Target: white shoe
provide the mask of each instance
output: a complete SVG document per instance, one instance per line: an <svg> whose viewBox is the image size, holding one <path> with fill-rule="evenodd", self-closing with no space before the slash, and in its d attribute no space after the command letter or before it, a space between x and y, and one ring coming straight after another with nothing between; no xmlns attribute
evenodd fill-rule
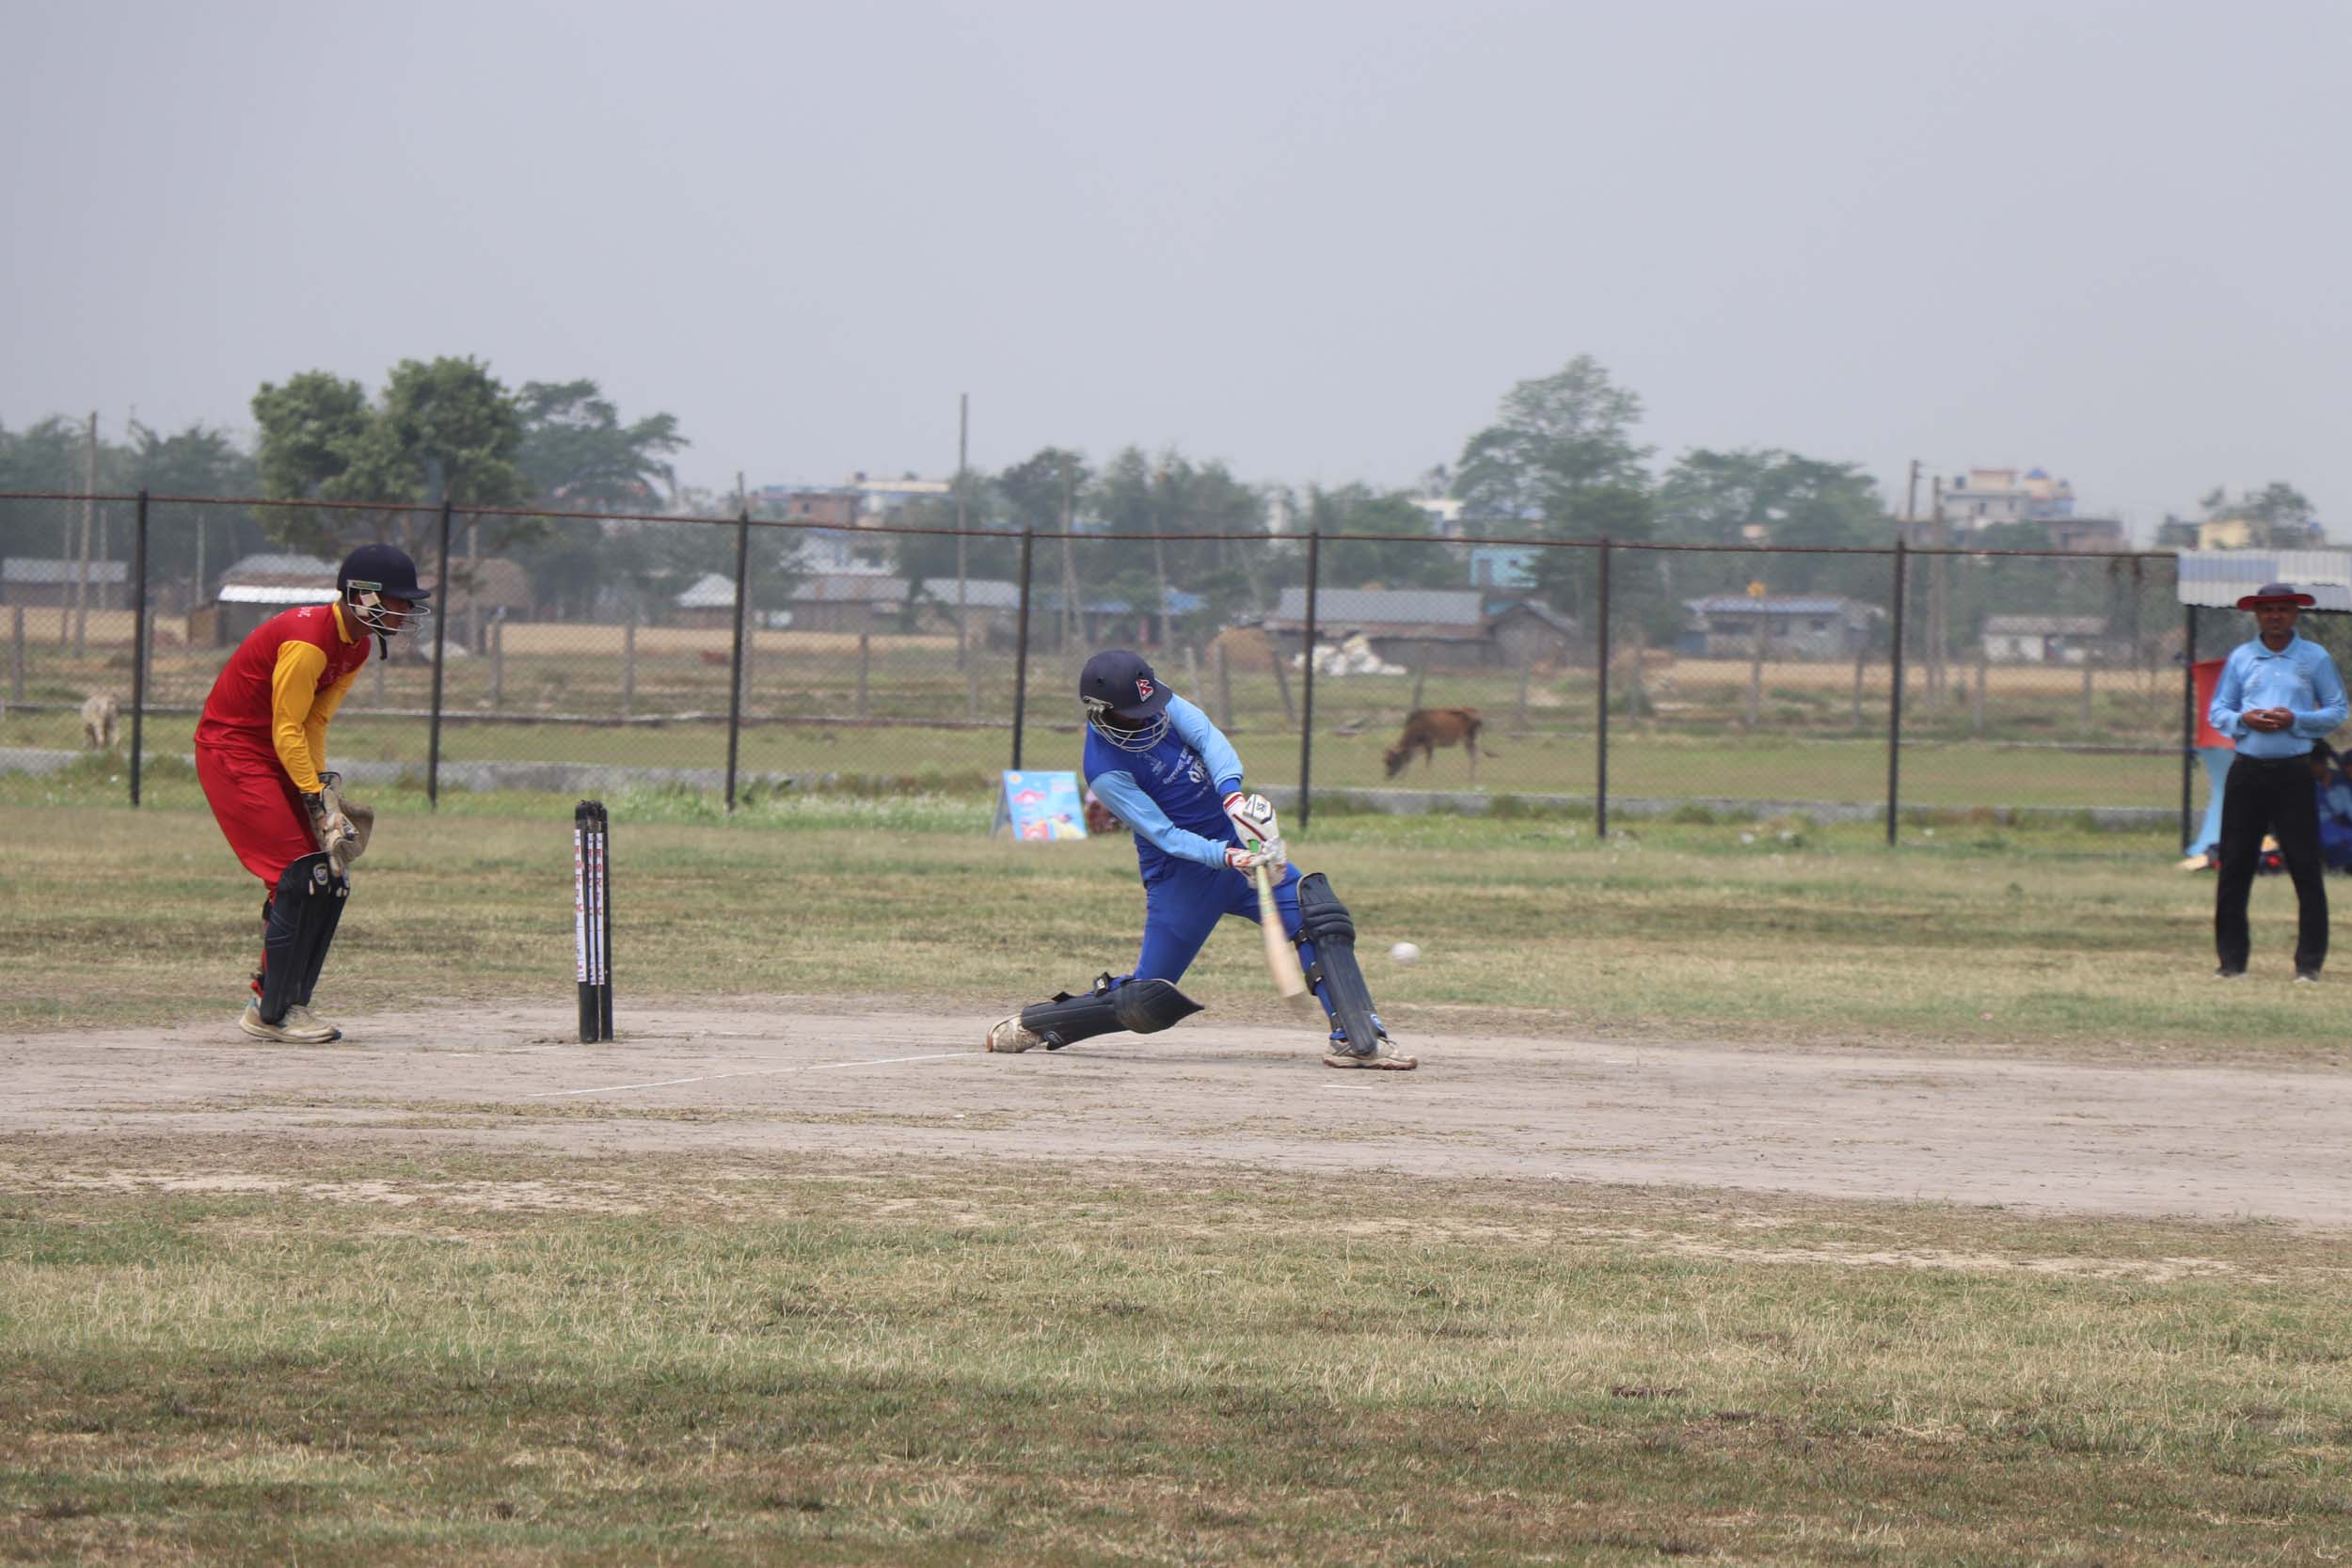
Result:
<svg viewBox="0 0 2352 1568"><path fill-rule="evenodd" d="M290 1006L281 1023L283 1027L304 1031L322 1031L326 1041L334 1041L343 1037L341 1029L318 1018L307 1005L296 1004Z"/></svg>
<svg viewBox="0 0 2352 1568"><path fill-rule="evenodd" d="M1325 1065L1335 1068L1395 1070L1412 1070L1418 1067L1417 1058L1397 1052L1391 1041L1384 1036L1377 1041L1375 1051L1368 1054L1356 1054L1345 1050L1335 1041L1323 1056Z"/></svg>
<svg viewBox="0 0 2352 1568"><path fill-rule="evenodd" d="M297 1022L297 1015L307 1015L305 1009L290 1007L285 1018L278 1024L267 1023L262 1020L258 999L248 1003L238 1022L242 1031L254 1038L280 1043L325 1044L340 1037L338 1032L311 1018L307 1026Z"/></svg>
<svg viewBox="0 0 2352 1568"><path fill-rule="evenodd" d="M993 1026L986 1037L986 1050L991 1053L1023 1053L1044 1044L1043 1037L1022 1026L1020 1015L1016 1014Z"/></svg>

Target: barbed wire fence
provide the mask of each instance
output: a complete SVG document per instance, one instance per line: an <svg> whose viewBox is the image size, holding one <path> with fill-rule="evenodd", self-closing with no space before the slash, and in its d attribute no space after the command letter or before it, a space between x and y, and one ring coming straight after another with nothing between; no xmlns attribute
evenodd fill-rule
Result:
<svg viewBox="0 0 2352 1568"><path fill-rule="evenodd" d="M1095 648L1132 645L1217 721L1303 831L1318 810L1589 812L1598 832L1653 816L1883 820L1889 844L1954 817L2073 816L2113 826L2180 826L2201 805L2190 748L2195 617L2178 605L2172 555L2004 550L1737 546L1353 533L1020 531L814 521L135 495L0 494L0 538L10 542L0 625L8 642L0 771L57 768L89 750L121 749L131 805L158 756L182 756L210 685L239 638L286 605L331 598L334 560L361 536L401 542L437 588L437 615L369 668L334 722L331 762L353 778L446 790L603 793L632 784L742 799L775 790L989 793L1004 768L1076 767L1080 736L1074 676ZM114 698L121 731L87 734L83 709Z"/></svg>

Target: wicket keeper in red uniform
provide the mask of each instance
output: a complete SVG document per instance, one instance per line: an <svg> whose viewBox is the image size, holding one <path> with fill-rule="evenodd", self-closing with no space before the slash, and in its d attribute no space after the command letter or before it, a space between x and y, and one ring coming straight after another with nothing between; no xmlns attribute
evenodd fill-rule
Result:
<svg viewBox="0 0 2352 1568"><path fill-rule="evenodd" d="M239 1026L250 1037L272 1041L322 1044L341 1037L341 1031L316 1018L308 1007L349 890L343 865L365 837L340 801L337 776L325 769L326 728L370 655L371 637L388 654L389 639L424 612L431 592L419 586L412 558L395 546L374 543L352 550L339 569L337 601L291 609L267 620L244 640L215 682L196 732L196 765L201 787L233 852L265 886L262 964Z"/></svg>

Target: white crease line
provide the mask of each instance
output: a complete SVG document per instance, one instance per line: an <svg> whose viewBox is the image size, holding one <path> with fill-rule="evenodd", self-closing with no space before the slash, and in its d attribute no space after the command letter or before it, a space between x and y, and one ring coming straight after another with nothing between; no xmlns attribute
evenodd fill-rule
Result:
<svg viewBox="0 0 2352 1568"><path fill-rule="evenodd" d="M803 1065L685 1077L667 1080L558 1091L537 1091L522 1098L569 1097L692 1084L746 1077L908 1063L988 1053L982 1051L969 1050L888 1058L850 1060L832 1063Z"/></svg>

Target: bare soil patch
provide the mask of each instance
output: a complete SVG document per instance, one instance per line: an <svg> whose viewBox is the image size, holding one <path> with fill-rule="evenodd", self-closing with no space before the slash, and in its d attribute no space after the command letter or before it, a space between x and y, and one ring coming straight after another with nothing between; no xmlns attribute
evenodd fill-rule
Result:
<svg viewBox="0 0 2352 1568"><path fill-rule="evenodd" d="M1415 1040L1425 1066L1414 1075L1337 1073L1318 1064L1312 1036L1294 1029L1192 1022L1159 1037L1114 1037L1056 1053L995 1057L976 1050L985 1021L835 999L769 997L627 1024L619 1043L577 1045L562 1007L487 1007L351 1018L346 1042L312 1049L246 1042L226 1019L199 1027L0 1037L0 1133L434 1143L624 1161L633 1153L789 1154L892 1161L1105 1163L1148 1169L1229 1164L1354 1180L1542 1180L1704 1187L1858 1200L1932 1201L2059 1212L2275 1220L2327 1228L2352 1223L2352 1167L2341 1158L2343 1129L2352 1125L2352 1074L2286 1069L2122 1066L1692 1044L1662 1046L1501 1035ZM485 1204L547 1201L520 1190L479 1195ZM628 1202L625 1166L612 1167L611 1202ZM106 1180L167 1180L168 1172L114 1173Z"/></svg>

